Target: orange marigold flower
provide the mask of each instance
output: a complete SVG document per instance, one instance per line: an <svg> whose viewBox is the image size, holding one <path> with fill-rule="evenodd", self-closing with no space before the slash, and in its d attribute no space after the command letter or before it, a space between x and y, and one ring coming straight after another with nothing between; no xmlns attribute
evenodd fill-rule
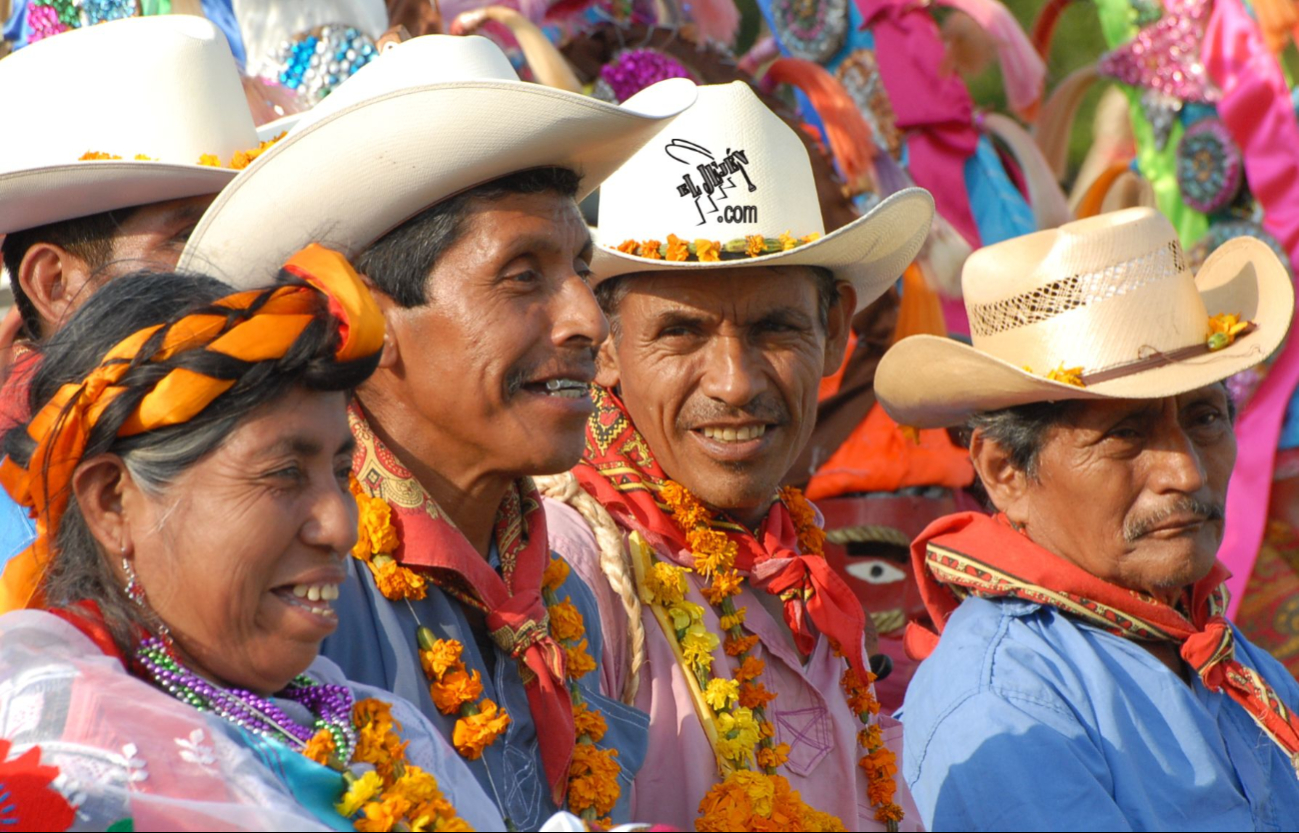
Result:
<svg viewBox="0 0 1299 833"><path fill-rule="evenodd" d="M765 707L770 702L776 699L776 695L767 690L764 684L750 682L742 685L739 694L739 702L741 706L752 709Z"/></svg>
<svg viewBox="0 0 1299 833"><path fill-rule="evenodd" d="M742 579L738 572L731 570L724 572L719 572L714 575L712 582L701 591L712 605L720 605L724 599L737 595L740 591Z"/></svg>
<svg viewBox="0 0 1299 833"><path fill-rule="evenodd" d="M752 649L758 643L759 639L756 635L748 635L737 639L728 637L725 641L724 648L728 656L738 656L746 653Z"/></svg>
<svg viewBox="0 0 1299 833"><path fill-rule="evenodd" d="M716 262L720 261L720 256L721 246L720 241L713 241L705 239L696 239L694 242L696 256L699 262Z"/></svg>
<svg viewBox="0 0 1299 833"><path fill-rule="evenodd" d="M357 542L352 551L352 555L360 560L369 561L374 554L392 554L398 547L400 542L392 520L391 508L387 501L367 495L363 490L355 493L358 510L358 533Z"/></svg>
<svg viewBox="0 0 1299 833"><path fill-rule="evenodd" d="M769 721L762 721L758 723L759 735L760 739L764 739L773 738L775 733L773 724Z"/></svg>
<svg viewBox="0 0 1299 833"><path fill-rule="evenodd" d="M636 254L641 257L648 259L659 260L663 259L663 255L661 251L662 243L657 240L647 240L638 247Z"/></svg>
<svg viewBox="0 0 1299 833"><path fill-rule="evenodd" d="M633 255L637 254L638 242L632 239L627 239L621 243L616 247L618 251L625 254Z"/></svg>
<svg viewBox="0 0 1299 833"><path fill-rule="evenodd" d="M363 806L364 817L355 821L354 827L362 833L386 833L395 829L397 825L403 821L412 808L411 802L399 796L386 797L381 801L370 801Z"/></svg>
<svg viewBox="0 0 1299 833"><path fill-rule="evenodd" d="M568 801L570 810L579 815L585 810L592 809L600 816L609 814L619 797L620 791L617 778L622 769L616 759L618 754L616 749L600 749L591 744L578 743L574 748L569 770Z"/></svg>
<svg viewBox="0 0 1299 833"><path fill-rule="evenodd" d="M750 257L757 257L764 254L766 246L765 238L761 235L750 235L745 237L746 249L746 255Z"/></svg>
<svg viewBox="0 0 1299 833"><path fill-rule="evenodd" d="M377 587L385 598L392 600L409 599L423 599L427 595L426 582L423 576L414 570L405 567L388 557L376 556L370 563Z"/></svg>
<svg viewBox="0 0 1299 833"><path fill-rule="evenodd" d="M1080 388L1085 388L1086 386L1082 380L1083 370L1081 366L1069 368L1065 367L1062 361L1058 367L1047 374L1047 379L1056 382Z"/></svg>
<svg viewBox="0 0 1299 833"><path fill-rule="evenodd" d="M599 742L607 732L607 723L601 712L589 709L585 703L574 703L572 707L575 723L575 733L578 738L585 736L591 742Z"/></svg>
<svg viewBox="0 0 1299 833"><path fill-rule="evenodd" d="M879 726L875 724L871 724L859 732L858 740L860 745L867 750L873 750L883 745L882 734Z"/></svg>
<svg viewBox="0 0 1299 833"><path fill-rule="evenodd" d="M732 614L720 616L719 625L722 630L727 631L740 626L744 623L747 615L747 608L741 606Z"/></svg>
<svg viewBox="0 0 1299 833"><path fill-rule="evenodd" d="M667 248L666 259L669 261L685 261L689 259L690 255L688 243L673 234L669 234L667 240Z"/></svg>
<svg viewBox="0 0 1299 833"><path fill-rule="evenodd" d="M777 768L785 764L788 759L790 744L782 743L772 747L763 747L759 748L756 759L759 766L766 768Z"/></svg>
<svg viewBox="0 0 1299 833"><path fill-rule="evenodd" d="M739 667L735 670L734 678L742 683L748 682L753 680L760 676L765 670L765 661L751 656L746 656Z"/></svg>
<svg viewBox="0 0 1299 833"><path fill-rule="evenodd" d="M396 724L391 715L391 704L375 698L367 698L354 703L352 712L353 722L358 727L377 725L381 727L386 731Z"/></svg>
<svg viewBox="0 0 1299 833"><path fill-rule="evenodd" d="M453 745L462 756L471 761L480 758L485 748L493 743L507 728L510 722L508 714L487 697L479 703L477 713L459 718L455 723L452 740Z"/></svg>
<svg viewBox="0 0 1299 833"><path fill-rule="evenodd" d="M421 665L426 676L433 681L439 680L449 671L455 669L463 670L462 663L463 644L455 640L439 639L434 642L431 648L420 651Z"/></svg>
<svg viewBox="0 0 1299 833"><path fill-rule="evenodd" d="M447 672L439 681L430 684L430 693L436 707L444 714L448 715L457 713L462 705L473 703L482 695L483 688L480 674L477 670L467 671L461 668Z"/></svg>
<svg viewBox="0 0 1299 833"><path fill-rule="evenodd" d="M566 646L564 650L567 656L567 675L570 680L576 680L595 670L597 666L594 660L588 652L588 640L584 638L574 646Z"/></svg>
<svg viewBox="0 0 1299 833"><path fill-rule="evenodd" d="M817 241L822 237L821 233L814 232L800 238L800 244L808 244Z"/></svg>
<svg viewBox="0 0 1299 833"><path fill-rule="evenodd" d="M320 729L310 740L303 749L302 754L309 759L327 767L336 752L336 744L332 733L326 729Z"/></svg>
<svg viewBox="0 0 1299 833"><path fill-rule="evenodd" d="M581 639L585 633L584 620L582 615L571 602L571 597L565 597L564 601L556 603L549 608L550 632L553 637L563 642L569 642Z"/></svg>
<svg viewBox="0 0 1299 833"><path fill-rule="evenodd" d="M549 562L543 573L542 582L543 589L554 592L566 581L570 573L570 567L562 558L554 557Z"/></svg>
<svg viewBox="0 0 1299 833"><path fill-rule="evenodd" d="M121 160L121 156L95 151L88 151L79 158L78 161L92 161L115 160Z"/></svg>
<svg viewBox="0 0 1299 833"><path fill-rule="evenodd" d="M687 541L694 557L694 569L706 577L716 572L730 570L738 553L738 546L726 533L699 526L687 533Z"/></svg>
<svg viewBox="0 0 1299 833"><path fill-rule="evenodd" d="M895 822L899 822L903 819L905 814L901 807L893 803L888 803L876 808L875 816L876 820L882 823Z"/></svg>
<svg viewBox="0 0 1299 833"><path fill-rule="evenodd" d="M200 156L197 164L201 166L215 167L220 168L222 165L219 157L212 154L204 154Z"/></svg>

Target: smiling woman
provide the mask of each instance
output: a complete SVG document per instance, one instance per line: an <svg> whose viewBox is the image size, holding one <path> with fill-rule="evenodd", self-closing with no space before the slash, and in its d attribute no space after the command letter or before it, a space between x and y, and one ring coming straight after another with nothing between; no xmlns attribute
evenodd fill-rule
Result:
<svg viewBox="0 0 1299 833"><path fill-rule="evenodd" d="M343 257L313 246L290 260L277 286L234 294L212 278L145 274L117 280L95 295L49 343L30 389L33 419L7 435L0 482L38 520L38 541L6 567L0 598L8 612L0 621L0 736L51 776L15 812L61 830L74 822L69 803L78 803L77 823L97 830L129 820L138 829L345 829L383 804L394 823L426 817L439 825L499 825L472 776L411 705L348 682L333 664L316 658L320 642L338 626L332 604L344 575L343 559L356 540L357 508L347 488L353 442L346 420L347 392L373 372L383 340L383 318Z"/></svg>

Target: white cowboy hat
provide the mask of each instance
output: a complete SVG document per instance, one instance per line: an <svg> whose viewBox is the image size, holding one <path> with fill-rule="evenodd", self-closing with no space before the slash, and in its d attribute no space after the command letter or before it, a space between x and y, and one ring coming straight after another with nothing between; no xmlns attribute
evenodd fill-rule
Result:
<svg viewBox="0 0 1299 833"><path fill-rule="evenodd" d="M569 167L583 176L579 197L587 194L695 99L695 85L684 79L670 79L646 89L638 107L618 106L519 80L504 54L486 38L431 35L412 39L390 48L343 83L316 107L302 115L287 136L256 159L213 205L192 234L180 261L180 268L208 272L236 286L254 286L270 280L287 257L311 242L321 242L351 257L420 211L462 191L514 172L546 166Z"/></svg>
<svg viewBox="0 0 1299 833"><path fill-rule="evenodd" d="M699 87L698 102L607 180L600 190L599 241L591 266L597 282L628 273L669 270L705 270L737 266L811 265L823 267L856 287L859 309L874 301L893 284L923 245L933 216L933 199L925 190L911 187L890 196L864 216L826 235L814 179L806 148L792 129L768 109L744 82ZM668 247L668 235L692 243L700 239L722 244L721 260L700 263L692 246L690 260L672 260ZM749 237L765 239L764 253L749 257L744 248ZM661 244L660 259L640 256L649 240ZM641 93L627 100L623 106L638 106ZM780 248L812 236L814 240Z"/></svg>
<svg viewBox="0 0 1299 833"><path fill-rule="evenodd" d="M1189 270L1174 228L1156 210L1140 207L1100 215L985 247L967 260L962 282L973 347L945 338L919 335L904 339L887 351L876 372L875 389L882 406L899 423L920 428L959 425L974 414L1036 402L1081 399L1148 399L1169 397L1220 381L1265 360L1285 338L1294 309L1294 292L1288 270L1264 242L1246 236L1218 247L1195 276ZM1246 326L1231 337L1213 334L1233 314Z"/></svg>
<svg viewBox="0 0 1299 833"><path fill-rule="evenodd" d="M211 154L227 166L235 153L257 147L258 138L225 35L206 19L183 14L116 20L46 38L0 60L0 101L12 122L0 134L0 234L107 211L173 199L216 193L235 176L236 170L199 165L201 157ZM81 160L94 153L101 159Z"/></svg>

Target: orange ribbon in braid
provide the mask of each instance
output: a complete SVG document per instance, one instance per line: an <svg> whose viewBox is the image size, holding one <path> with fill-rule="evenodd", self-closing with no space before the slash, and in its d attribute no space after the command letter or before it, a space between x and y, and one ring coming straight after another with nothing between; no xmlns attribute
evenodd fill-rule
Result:
<svg viewBox="0 0 1299 833"><path fill-rule="evenodd" d="M384 331L383 315L343 255L313 244L290 258L284 269L307 283L237 293L216 301L212 306L244 313L239 315L213 313L189 315L171 324L146 327L118 343L81 383L63 385L32 419L26 430L37 445L26 468L7 458L0 466L0 485L37 520L37 540L7 564L0 580L0 613L41 605L40 583L69 500L72 475L82 460L88 439L106 408L127 389L116 384L133 368L151 362L163 362L187 350L202 349L250 363L275 360L284 355L316 316L316 292L323 293L340 335L334 358L343 363L371 356L382 348ZM156 383L119 428L116 436L127 437L187 422L233 386L237 380L213 378L185 368L176 368ZM152 354L144 355L140 351L155 343ZM160 344L153 338L165 329Z"/></svg>

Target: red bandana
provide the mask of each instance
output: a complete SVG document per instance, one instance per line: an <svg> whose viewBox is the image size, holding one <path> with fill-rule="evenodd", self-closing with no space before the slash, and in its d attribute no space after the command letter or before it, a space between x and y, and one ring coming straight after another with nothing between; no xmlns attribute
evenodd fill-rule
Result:
<svg viewBox="0 0 1299 833"><path fill-rule="evenodd" d="M865 616L860 602L822 556L800 554L794 521L785 505L777 500L771 507L756 536L741 525L717 520L713 528L725 533L738 547L735 568L749 575L752 585L784 599L784 617L801 652L811 654L817 640L807 618L842 651L858 674L866 674L862 656ZM575 473L581 485L599 501L622 526L642 532L654 546L675 554L688 549L685 532L655 498L667 476L655 459L647 443L634 426L624 406L613 392L595 385L592 395L597 409L588 422L586 449Z"/></svg>
<svg viewBox="0 0 1299 833"><path fill-rule="evenodd" d="M1293 761L1299 750L1299 722L1261 675L1234 659L1233 631L1225 618L1227 569L1218 562L1207 576L1188 589L1182 601L1190 616L1149 596L1108 583L1033 543L1027 536L1014 530L1002 514L994 518L977 513L962 513L941 518L930 525L912 545L912 557L921 592L938 634L912 623L906 633L906 650L917 660L930 655L949 618L964 598L973 595L983 598L1014 597L1050 606L1123 638L1179 644L1181 656L1212 692L1223 692L1244 708L1261 728Z"/></svg>
<svg viewBox="0 0 1299 833"><path fill-rule="evenodd" d="M542 760L555 804L562 805L575 738L574 718L567 684L564 650L549 634L548 617L541 593L543 573L550 559L546 526L538 492L530 479L520 481L508 492L499 509L495 525L495 537L502 569L499 575L475 549L415 479L375 435L355 403L349 410L349 423L358 445L352 468L365 492L389 502L400 543L393 557L404 566L422 568L433 582L462 602L483 611L492 640L525 666L521 670L541 749Z"/></svg>

